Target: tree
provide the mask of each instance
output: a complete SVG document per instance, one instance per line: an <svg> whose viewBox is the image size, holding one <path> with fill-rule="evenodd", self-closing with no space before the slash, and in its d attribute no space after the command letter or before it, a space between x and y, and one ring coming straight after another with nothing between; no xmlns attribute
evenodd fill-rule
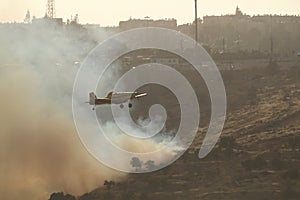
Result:
<svg viewBox="0 0 300 200"><path fill-rule="evenodd" d="M156 167L154 163L154 161L150 160L148 160L145 164L147 169L150 170L154 169Z"/></svg>
<svg viewBox="0 0 300 200"><path fill-rule="evenodd" d="M30 11L28 9L24 20L25 23L30 23L31 19Z"/></svg>
<svg viewBox="0 0 300 200"><path fill-rule="evenodd" d="M67 194L65 196L63 192L59 192L57 193L52 193L49 200L75 200L75 197L71 195Z"/></svg>
<svg viewBox="0 0 300 200"><path fill-rule="evenodd" d="M131 160L130 164L134 167L135 167L135 168L137 172L139 168L140 169L142 165L142 163L138 157L133 157Z"/></svg>
<svg viewBox="0 0 300 200"><path fill-rule="evenodd" d="M105 180L103 185L107 187L109 189L116 184L115 183L114 181L109 181Z"/></svg>
<svg viewBox="0 0 300 200"><path fill-rule="evenodd" d="M75 25L79 24L79 17L77 13L73 19L72 18L71 16L71 22L70 23L71 25Z"/></svg>

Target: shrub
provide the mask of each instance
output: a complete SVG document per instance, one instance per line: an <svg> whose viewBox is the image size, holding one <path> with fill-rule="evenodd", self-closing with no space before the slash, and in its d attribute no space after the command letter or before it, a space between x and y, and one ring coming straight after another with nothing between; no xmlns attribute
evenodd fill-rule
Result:
<svg viewBox="0 0 300 200"><path fill-rule="evenodd" d="M289 179L298 179L299 175L298 169L294 168L293 169L289 169L284 175L284 178Z"/></svg>
<svg viewBox="0 0 300 200"><path fill-rule="evenodd" d="M220 146L224 148L231 149L232 149L235 143L235 138L234 138L231 136L224 136L226 137L222 137L220 142Z"/></svg>
<svg viewBox="0 0 300 200"><path fill-rule="evenodd" d="M271 160L271 167L274 169L278 170L282 169L284 164L282 160L278 158L275 158Z"/></svg>
<svg viewBox="0 0 300 200"><path fill-rule="evenodd" d="M267 163L266 162L262 157L263 156L257 156L253 159L246 160L242 162L242 166L247 170L256 170L261 169L265 167Z"/></svg>

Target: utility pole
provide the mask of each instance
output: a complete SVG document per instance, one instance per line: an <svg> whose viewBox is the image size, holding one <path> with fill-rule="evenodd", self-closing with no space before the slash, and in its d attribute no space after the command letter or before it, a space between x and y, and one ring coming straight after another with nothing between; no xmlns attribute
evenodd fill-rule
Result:
<svg viewBox="0 0 300 200"><path fill-rule="evenodd" d="M270 19L271 17L270 22L270 54L269 67L273 69L273 70L277 68L278 66L277 62L277 58L274 55L274 45L273 30L273 17L274 16L270 15Z"/></svg>
<svg viewBox="0 0 300 200"><path fill-rule="evenodd" d="M274 50L273 52L274 47L273 40L273 17L271 13L270 20L270 64L273 64L273 54Z"/></svg>
<svg viewBox="0 0 300 200"><path fill-rule="evenodd" d="M198 42L198 22L197 17L198 19L197 14L197 0L195 0L195 41Z"/></svg>
<svg viewBox="0 0 300 200"><path fill-rule="evenodd" d="M222 48L224 54L225 52L225 38L223 36L222 41Z"/></svg>
<svg viewBox="0 0 300 200"><path fill-rule="evenodd" d="M273 17L274 16L270 15L270 54L269 63L269 67L274 68L276 68L278 66L277 63L276 57L274 55L274 45L273 30Z"/></svg>

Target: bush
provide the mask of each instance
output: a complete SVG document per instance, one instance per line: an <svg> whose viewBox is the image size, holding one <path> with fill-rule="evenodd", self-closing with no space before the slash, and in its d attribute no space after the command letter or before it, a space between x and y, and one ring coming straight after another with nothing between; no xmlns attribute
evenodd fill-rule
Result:
<svg viewBox="0 0 300 200"><path fill-rule="evenodd" d="M112 192L105 192L103 195L103 199L106 200L111 200L114 196Z"/></svg>
<svg viewBox="0 0 300 200"><path fill-rule="evenodd" d="M300 143L300 136L299 135L295 135L289 138L288 139L288 145L293 149L295 149Z"/></svg>
<svg viewBox="0 0 300 200"><path fill-rule="evenodd" d="M297 193L293 188L291 183L287 182L283 187L281 194L284 200L285 199L293 199L297 198Z"/></svg>
<svg viewBox="0 0 300 200"><path fill-rule="evenodd" d="M253 159L246 160L242 162L242 166L247 170L254 170L263 169L267 165L266 161L261 157L263 156L257 156Z"/></svg>
<svg viewBox="0 0 300 200"><path fill-rule="evenodd" d="M284 164L283 161L278 158L275 158L271 160L271 167L274 169L278 170L282 169Z"/></svg>
<svg viewBox="0 0 300 200"><path fill-rule="evenodd" d="M235 143L235 138L234 138L231 136L224 136L226 137L222 137L220 142L220 146L224 148L231 149L232 149Z"/></svg>
<svg viewBox="0 0 300 200"><path fill-rule="evenodd" d="M65 196L63 192L59 192L57 193L52 193L49 200L75 200L75 197L71 195L67 194Z"/></svg>
<svg viewBox="0 0 300 200"><path fill-rule="evenodd" d="M284 178L289 179L298 179L299 175L298 169L294 168L295 169L290 169L284 174Z"/></svg>

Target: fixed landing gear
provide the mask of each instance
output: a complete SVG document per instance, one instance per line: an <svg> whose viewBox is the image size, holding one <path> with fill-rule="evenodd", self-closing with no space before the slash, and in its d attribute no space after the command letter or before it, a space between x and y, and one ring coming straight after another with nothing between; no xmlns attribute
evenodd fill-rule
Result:
<svg viewBox="0 0 300 200"><path fill-rule="evenodd" d="M132 103L128 103L128 107L131 108L133 107L133 104ZM124 108L124 104L120 104L120 108L123 109Z"/></svg>

